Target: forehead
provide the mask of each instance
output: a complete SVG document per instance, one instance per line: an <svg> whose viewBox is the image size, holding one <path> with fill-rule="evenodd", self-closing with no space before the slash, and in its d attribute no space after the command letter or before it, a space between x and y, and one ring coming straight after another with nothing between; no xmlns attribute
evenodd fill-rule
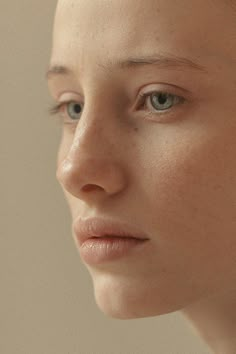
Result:
<svg viewBox="0 0 236 354"><path fill-rule="evenodd" d="M85 65L92 57L102 61L105 57L111 60L128 55L140 54L140 48L144 55L154 49L179 55L185 54L195 59L203 56L211 58L217 58L221 57L225 59L232 57L232 36L235 36L235 27L230 25L235 19L232 15L231 10L226 1L218 0L158 0L59 0L55 17L53 43L52 61L58 62L58 58L72 66L79 57L81 61L81 65Z"/></svg>

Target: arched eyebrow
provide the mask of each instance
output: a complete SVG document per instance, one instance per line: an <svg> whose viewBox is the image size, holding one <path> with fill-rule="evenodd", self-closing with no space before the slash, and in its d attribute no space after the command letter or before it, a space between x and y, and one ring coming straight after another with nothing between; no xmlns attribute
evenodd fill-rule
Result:
<svg viewBox="0 0 236 354"><path fill-rule="evenodd" d="M50 66L46 73L46 79L49 80L54 77L57 76L68 76L73 74L73 71L70 69L62 65L55 64L55 65Z"/></svg>
<svg viewBox="0 0 236 354"><path fill-rule="evenodd" d="M105 64L98 64L105 70L113 70L116 66L116 68L123 69L132 68L140 66L152 65L156 66L160 68L176 68L189 69L200 72L205 74L209 73L206 67L203 66L198 63L194 62L191 58L175 56L173 55L169 56L158 54L159 55L154 55L134 57L128 58L123 60L109 61ZM51 79L56 76L65 76L74 75L73 70L65 66L57 64L51 65L46 74L47 81Z"/></svg>

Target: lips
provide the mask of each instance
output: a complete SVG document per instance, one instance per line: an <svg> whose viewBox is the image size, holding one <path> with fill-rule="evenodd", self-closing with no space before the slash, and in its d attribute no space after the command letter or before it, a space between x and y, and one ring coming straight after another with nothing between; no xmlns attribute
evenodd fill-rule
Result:
<svg viewBox="0 0 236 354"><path fill-rule="evenodd" d="M149 239L147 234L132 226L126 223L117 222L113 220L99 218L97 217L82 219L80 216L73 224L73 230L78 240L80 247L87 239L97 237L97 238L108 237L114 237L131 238L142 241Z"/></svg>

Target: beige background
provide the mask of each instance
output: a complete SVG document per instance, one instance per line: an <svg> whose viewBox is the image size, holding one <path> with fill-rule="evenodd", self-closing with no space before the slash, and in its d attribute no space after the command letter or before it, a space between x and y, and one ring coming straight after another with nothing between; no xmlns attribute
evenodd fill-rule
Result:
<svg viewBox="0 0 236 354"><path fill-rule="evenodd" d="M56 0L38 1L34 0L6 1L1 0L0 23L0 103L1 111L0 150L1 176L0 191L0 210L1 216L0 233L1 237L0 256L1 297L0 308L0 353L5 354L186 354L208 354L206 346L195 334L178 312L157 317L126 321L107 318L97 307L94 300L92 283L89 274L81 262L72 239L70 215L61 190L55 178L55 165L57 149L60 138L60 126L47 115L49 97L44 76L50 57L51 35Z"/></svg>

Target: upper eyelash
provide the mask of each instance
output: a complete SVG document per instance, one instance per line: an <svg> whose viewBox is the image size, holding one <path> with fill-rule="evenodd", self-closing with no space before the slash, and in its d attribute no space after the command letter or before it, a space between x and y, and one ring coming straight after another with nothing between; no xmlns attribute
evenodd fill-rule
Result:
<svg viewBox="0 0 236 354"><path fill-rule="evenodd" d="M179 98L180 98L181 103L182 102L186 100L182 97L165 91L160 91L154 90L156 91L153 91L145 93L140 93L138 96L140 100L139 99L138 107L143 104L146 100L146 98L151 96L152 94L157 93L157 94L162 93L169 94ZM73 102L76 103L78 103L77 102L73 100L69 100L69 101L62 102L58 104L53 105L49 107L49 114L53 116L58 114L63 106Z"/></svg>
<svg viewBox="0 0 236 354"><path fill-rule="evenodd" d="M54 115L58 113L59 113L60 110L63 105L66 104L71 103L69 102L64 102L62 103L56 104L49 107L49 113L50 115Z"/></svg>

